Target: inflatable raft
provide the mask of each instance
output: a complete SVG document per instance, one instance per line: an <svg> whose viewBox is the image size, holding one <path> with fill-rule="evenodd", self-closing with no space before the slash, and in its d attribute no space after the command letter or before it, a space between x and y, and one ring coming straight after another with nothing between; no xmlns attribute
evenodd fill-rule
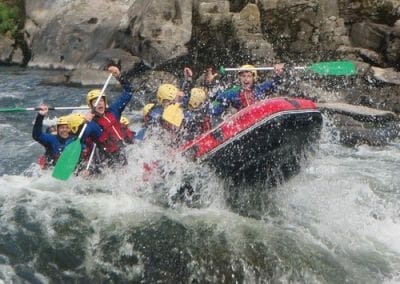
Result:
<svg viewBox="0 0 400 284"><path fill-rule="evenodd" d="M239 181L244 180L248 181L265 180L278 173L284 177L289 177L299 170L303 153L319 139L322 123L322 116L314 102L306 99L279 97L260 101L243 109L226 119L215 128L184 144L181 150L189 158L206 162L216 169L217 173L224 177L230 177Z"/></svg>

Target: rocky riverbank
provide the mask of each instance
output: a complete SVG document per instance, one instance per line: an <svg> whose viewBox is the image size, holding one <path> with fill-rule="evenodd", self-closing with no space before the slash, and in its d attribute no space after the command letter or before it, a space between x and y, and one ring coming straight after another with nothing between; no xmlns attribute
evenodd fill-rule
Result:
<svg viewBox="0 0 400 284"><path fill-rule="evenodd" d="M400 106L400 0L372 1L316 0L289 1L253 0L195 0L191 1L175 0L158 1L154 0L75 0L71 1L38 0L24 1L25 23L22 33L24 41L17 41L8 34L0 36L0 63L5 64L25 65L30 68L53 68L66 70L65 75L46 79L46 83L57 84L92 85L101 84L105 77L100 70L107 57L122 59L124 71L128 71L137 89L151 95L162 81L176 82L184 65L192 66L198 77L207 66L235 66L248 62L262 67L277 62L285 62L289 65L302 65L322 61L351 60L357 65L357 75L349 77L311 77L304 74L288 76L286 81L289 93L308 97L320 103L321 108L334 124L344 138L340 140L349 145L363 144L382 145L398 137ZM381 117L380 110L385 112L383 121Z"/></svg>

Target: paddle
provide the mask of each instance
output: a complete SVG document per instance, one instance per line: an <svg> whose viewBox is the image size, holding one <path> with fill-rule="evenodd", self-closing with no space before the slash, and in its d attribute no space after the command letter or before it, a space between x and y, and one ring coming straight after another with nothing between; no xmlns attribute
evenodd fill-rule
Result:
<svg viewBox="0 0 400 284"><path fill-rule="evenodd" d="M177 127L180 127L184 117L183 111L180 104L179 103L175 103L175 104L170 105L165 108L162 115L162 118L169 123Z"/></svg>
<svg viewBox="0 0 400 284"><path fill-rule="evenodd" d="M18 107L14 108L0 108L0 112L15 112L32 111L36 111L40 110L40 107L31 107L25 108ZM81 106L79 107L48 107L48 110L82 110L89 109L89 107L87 106Z"/></svg>
<svg viewBox="0 0 400 284"><path fill-rule="evenodd" d="M94 157L95 152L97 144L95 143L94 142L93 147L89 158L86 168L87 172L88 171L90 167L90 165Z"/></svg>
<svg viewBox="0 0 400 284"><path fill-rule="evenodd" d="M313 64L309 66L302 66L292 67L296 70L308 70L312 71L321 75L332 75L337 76L348 75L352 75L356 74L356 68L353 62L349 61L335 61L331 62L321 62ZM243 68L225 68L222 66L219 71L223 76L226 72L233 71L250 71L257 70L264 71L273 70L273 67L269 67Z"/></svg>
<svg viewBox="0 0 400 284"><path fill-rule="evenodd" d="M66 147L62 152L60 157L57 162L53 171L52 176L57 179L63 180L67 180L71 175L74 171L79 161L82 149L81 144L81 139L87 126L87 123L85 123L77 139L70 143ZM94 110L103 95L106 88L113 74L110 74L107 79L102 89L100 94L97 98L93 106Z"/></svg>

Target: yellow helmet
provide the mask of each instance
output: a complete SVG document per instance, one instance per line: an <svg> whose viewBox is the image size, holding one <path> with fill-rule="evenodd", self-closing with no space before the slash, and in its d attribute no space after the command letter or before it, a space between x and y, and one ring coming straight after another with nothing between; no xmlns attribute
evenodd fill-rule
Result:
<svg viewBox="0 0 400 284"><path fill-rule="evenodd" d="M146 105L145 105L143 109L143 116L146 116L155 105L154 103L150 103Z"/></svg>
<svg viewBox="0 0 400 284"><path fill-rule="evenodd" d="M129 124L129 119L127 117L123 116L121 116L120 121L120 123L126 126L130 125Z"/></svg>
<svg viewBox="0 0 400 284"><path fill-rule="evenodd" d="M239 74L243 72L251 72L253 75L254 80L257 79L257 71L255 70L247 70L249 71L244 70L243 71L239 71ZM255 68L255 66L248 64L244 64L246 65L242 65L240 68L244 69L248 69Z"/></svg>
<svg viewBox="0 0 400 284"><path fill-rule="evenodd" d="M96 99L100 96L101 92L101 90L99 89L94 89L90 91L89 91L86 97L87 106L92 107L92 103L91 105L92 100ZM106 104L107 104L106 97L104 93L103 95L104 99Z"/></svg>
<svg viewBox="0 0 400 284"><path fill-rule="evenodd" d="M73 134L77 134L78 131L81 124L83 124L85 120L85 118L83 114L70 114L68 118L69 122L69 126Z"/></svg>
<svg viewBox="0 0 400 284"><path fill-rule="evenodd" d="M174 85L170 84L161 84L158 89L157 94L157 100L160 105L164 100L172 101L175 100L178 90Z"/></svg>
<svg viewBox="0 0 400 284"><path fill-rule="evenodd" d="M69 125L69 123L68 116L62 116L58 118L57 117L56 126L58 127L60 125Z"/></svg>
<svg viewBox="0 0 400 284"><path fill-rule="evenodd" d="M204 90L200 88L192 88L190 98L188 104L193 108L197 108L202 105L205 101L206 99L206 95Z"/></svg>

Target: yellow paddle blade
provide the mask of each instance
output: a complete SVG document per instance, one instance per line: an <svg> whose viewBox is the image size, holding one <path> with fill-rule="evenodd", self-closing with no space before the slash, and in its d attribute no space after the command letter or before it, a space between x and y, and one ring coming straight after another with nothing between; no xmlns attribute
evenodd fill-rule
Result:
<svg viewBox="0 0 400 284"><path fill-rule="evenodd" d="M180 127L182 123L184 116L183 109L182 109L180 104L179 103L175 103L177 104L170 105L164 109L162 117L165 121L177 127Z"/></svg>

